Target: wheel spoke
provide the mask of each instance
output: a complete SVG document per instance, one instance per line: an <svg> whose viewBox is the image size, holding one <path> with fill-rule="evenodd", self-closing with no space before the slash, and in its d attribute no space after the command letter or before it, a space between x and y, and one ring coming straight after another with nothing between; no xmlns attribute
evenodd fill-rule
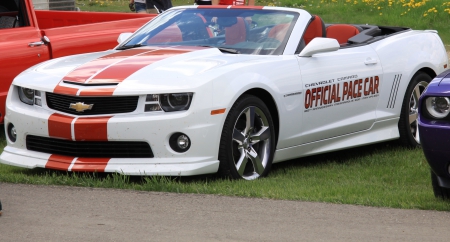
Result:
<svg viewBox="0 0 450 242"><path fill-rule="evenodd" d="M418 128L418 124L417 123L416 129L416 133L415 137L416 141L420 144L421 143L420 140L420 133Z"/></svg>
<svg viewBox="0 0 450 242"><path fill-rule="evenodd" d="M410 113L409 118L409 124L410 124L414 123L417 119L418 117L418 113L416 112L412 113Z"/></svg>
<svg viewBox="0 0 450 242"><path fill-rule="evenodd" d="M239 130L235 128L233 131L233 140L237 142L241 146L244 141L245 137Z"/></svg>
<svg viewBox="0 0 450 242"><path fill-rule="evenodd" d="M249 134L253 129L254 128L255 114L255 108L253 107L249 107L246 111L246 125L245 134Z"/></svg>
<svg viewBox="0 0 450 242"><path fill-rule="evenodd" d="M252 148L251 149L247 151L248 156L250 159L253 165L255 172L259 174L260 176L264 171L264 167L260 158L257 152Z"/></svg>
<svg viewBox="0 0 450 242"><path fill-rule="evenodd" d="M247 154L246 156L246 151L244 149L240 149L241 155L237 163L236 162L236 167L238 174L242 177L244 173L246 165L248 161Z"/></svg>
<svg viewBox="0 0 450 242"><path fill-rule="evenodd" d="M252 142L252 144L258 143L258 142L266 140L270 138L270 130L268 126L263 126L259 132L251 136Z"/></svg>
<svg viewBox="0 0 450 242"><path fill-rule="evenodd" d="M415 101L414 105L415 104L414 106L415 108L419 100L421 94L420 91L420 87L421 86L417 85L414 90L413 93L414 103Z"/></svg>

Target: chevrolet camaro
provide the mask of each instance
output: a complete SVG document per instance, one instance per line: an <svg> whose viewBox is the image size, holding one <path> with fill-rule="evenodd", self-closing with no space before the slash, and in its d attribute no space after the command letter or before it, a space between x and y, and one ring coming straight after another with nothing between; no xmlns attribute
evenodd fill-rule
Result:
<svg viewBox="0 0 450 242"><path fill-rule="evenodd" d="M68 171L114 172L131 175L149 175L182 176L215 173L232 178L250 180L267 175L273 163L306 156L389 140L398 139L405 145L414 147L420 144L417 119L419 96L434 77L448 68L448 61L444 46L436 31L430 30L419 31L408 28L370 25L327 23L320 17L301 9L253 6L185 6L172 8L150 21L133 34L121 33L117 48L106 51L59 58L42 63L28 69L15 78L9 90L6 106L5 125L7 145L0 157L1 163L28 168L40 167Z"/></svg>

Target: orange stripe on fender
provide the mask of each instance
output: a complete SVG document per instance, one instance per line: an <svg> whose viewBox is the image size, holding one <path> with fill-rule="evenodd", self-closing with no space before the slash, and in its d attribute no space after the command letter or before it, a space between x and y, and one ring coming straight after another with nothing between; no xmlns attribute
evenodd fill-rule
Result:
<svg viewBox="0 0 450 242"><path fill-rule="evenodd" d="M63 115L55 113L49 117L48 124L48 128L49 136L52 137L61 138L69 140L72 140L71 129L71 124L74 119L73 117Z"/></svg>
<svg viewBox="0 0 450 242"><path fill-rule="evenodd" d="M221 114L225 113L226 109L227 108L223 108L223 109L212 110L211 113L211 115L214 115Z"/></svg>
<svg viewBox="0 0 450 242"><path fill-rule="evenodd" d="M64 156L60 155L56 155L52 154L49 158L45 166L45 168L50 169L62 170L67 171L72 162L74 158L75 157Z"/></svg>
<svg viewBox="0 0 450 242"><path fill-rule="evenodd" d="M71 171L75 171L96 172L104 172L105 168L108 163L110 159L111 158L78 158L71 169Z"/></svg>
<svg viewBox="0 0 450 242"><path fill-rule="evenodd" d="M74 126L75 138L76 141L108 141L107 134L107 125L108 121L111 117L104 117L82 118L78 118L75 122Z"/></svg>

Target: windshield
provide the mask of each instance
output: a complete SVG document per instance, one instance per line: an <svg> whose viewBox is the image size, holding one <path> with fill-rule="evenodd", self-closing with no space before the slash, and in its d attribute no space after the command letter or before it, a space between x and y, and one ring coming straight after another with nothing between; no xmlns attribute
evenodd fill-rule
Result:
<svg viewBox="0 0 450 242"><path fill-rule="evenodd" d="M171 46L178 45L215 47L225 53L238 54L273 55L278 55L283 52L292 29L298 17L298 13L294 12L274 10L248 9L219 9L189 8L187 9L174 9L166 11L150 22L133 35L132 39L121 45L116 49L125 49L143 46Z"/></svg>

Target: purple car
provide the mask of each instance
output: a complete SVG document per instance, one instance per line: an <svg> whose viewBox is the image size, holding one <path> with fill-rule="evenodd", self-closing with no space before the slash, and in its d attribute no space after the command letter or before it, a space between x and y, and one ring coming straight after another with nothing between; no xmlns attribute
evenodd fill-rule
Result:
<svg viewBox="0 0 450 242"><path fill-rule="evenodd" d="M432 80L420 98L419 103L419 127L420 139L424 153L428 162L431 167L431 177L433 189L435 196L446 200L450 200L450 115L450 69L442 73Z"/></svg>

